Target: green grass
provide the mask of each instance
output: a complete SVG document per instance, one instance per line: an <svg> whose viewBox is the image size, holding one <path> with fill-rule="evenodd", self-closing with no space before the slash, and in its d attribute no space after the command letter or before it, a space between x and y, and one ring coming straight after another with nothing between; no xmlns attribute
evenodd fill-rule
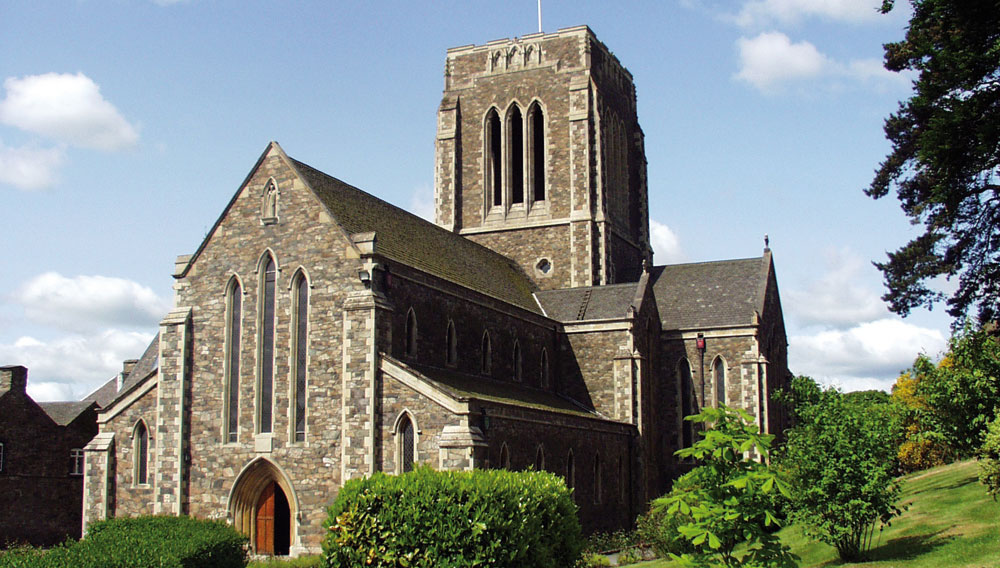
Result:
<svg viewBox="0 0 1000 568"><path fill-rule="evenodd" d="M833 547L806 538L798 526L787 527L780 532L783 541L791 546L794 553L800 556L802 568L850 567L865 568L1000 568L1000 503L994 502L977 479L978 465L976 461L965 461L905 476L901 502L910 507L879 535L875 536L869 563L842 563ZM663 559L636 565L642 568L666 568L673 565Z"/></svg>

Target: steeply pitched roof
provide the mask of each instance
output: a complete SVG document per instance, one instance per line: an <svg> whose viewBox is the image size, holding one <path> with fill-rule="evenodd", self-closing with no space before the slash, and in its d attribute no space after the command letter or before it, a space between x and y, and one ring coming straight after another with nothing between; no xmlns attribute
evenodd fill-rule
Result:
<svg viewBox="0 0 1000 568"><path fill-rule="evenodd" d="M117 394L118 376L112 378L82 400L85 401L97 403L102 408L113 401Z"/></svg>
<svg viewBox="0 0 1000 568"><path fill-rule="evenodd" d="M289 158L304 180L329 210L337 223L349 234L372 232L376 233L376 252L401 263L514 305L539 313L540 309L532 296L535 286L514 261L459 235L455 234L296 160Z"/></svg>
<svg viewBox="0 0 1000 568"><path fill-rule="evenodd" d="M92 401L76 401L72 402L42 402L38 404L54 422L61 426L65 426L71 423L81 414L96 403Z"/></svg>
<svg viewBox="0 0 1000 568"><path fill-rule="evenodd" d="M159 334L157 333L131 371L123 380L121 388L114 391L107 390L109 385L116 385L117 381L113 379L83 400L92 400L98 402L102 408L106 408L120 397L131 390L135 385L158 369L159 359L158 361L159 351L158 346ZM111 395L110 399L106 398L109 393ZM106 400L102 404L101 400Z"/></svg>
<svg viewBox="0 0 1000 568"><path fill-rule="evenodd" d="M564 322L622 318L626 316L628 308L636 297L637 283L629 283L556 290L538 291L535 295L549 318Z"/></svg>
<svg viewBox="0 0 1000 568"><path fill-rule="evenodd" d="M748 325L753 324L753 314L762 310L763 289L766 285L768 256L755 258L686 264L679 264L654 267L652 273L654 280L653 288L664 330L671 330Z"/></svg>

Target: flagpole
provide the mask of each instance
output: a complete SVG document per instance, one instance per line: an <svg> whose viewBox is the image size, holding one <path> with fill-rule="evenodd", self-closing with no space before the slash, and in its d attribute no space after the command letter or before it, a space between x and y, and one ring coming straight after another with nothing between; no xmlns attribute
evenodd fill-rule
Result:
<svg viewBox="0 0 1000 568"><path fill-rule="evenodd" d="M538 22L538 33L542 33L542 13L541 0L537 0Z"/></svg>

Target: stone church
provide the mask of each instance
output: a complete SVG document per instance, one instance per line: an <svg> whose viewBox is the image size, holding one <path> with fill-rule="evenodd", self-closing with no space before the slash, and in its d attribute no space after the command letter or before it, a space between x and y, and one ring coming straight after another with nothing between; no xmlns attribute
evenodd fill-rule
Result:
<svg viewBox="0 0 1000 568"><path fill-rule="evenodd" d="M572 488L586 530L609 530L628 525L688 464L677 463L671 454L696 436L683 416L719 402L748 409L764 431L780 432L786 419L770 395L788 380L784 324L771 252L749 259L655 266L649 241L646 164L632 76L587 26L448 50L436 138L435 223L430 223L288 156L277 143L269 143L196 252L177 258L174 272L175 308L162 320L156 339L117 384L98 417L99 431L86 450L84 526L102 518L143 514L182 514L226 520L248 535L256 553L295 554L319 550L327 508L345 481L379 471L400 474L422 463L438 469L532 468L560 474Z"/></svg>

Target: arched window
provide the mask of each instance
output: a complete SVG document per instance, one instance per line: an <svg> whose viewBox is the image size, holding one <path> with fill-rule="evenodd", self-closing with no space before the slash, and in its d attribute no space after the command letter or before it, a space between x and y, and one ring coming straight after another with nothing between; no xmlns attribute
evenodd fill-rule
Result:
<svg viewBox="0 0 1000 568"><path fill-rule="evenodd" d="M413 423L408 414L404 414L400 419L397 428L399 467L399 473L405 473L413 470L416 456L415 431Z"/></svg>
<svg viewBox="0 0 1000 568"><path fill-rule="evenodd" d="M680 410L682 422L681 429L681 447L686 448L691 446L693 442L693 422L686 420L682 420L686 417L695 413L693 400L694 392L693 378L690 365L686 358L679 361L677 369L680 386Z"/></svg>
<svg viewBox="0 0 1000 568"><path fill-rule="evenodd" d="M501 121L495 109L491 109L486 118L485 125L485 146L486 158L485 162L486 174L486 193L489 197L491 206L500 206L503 202L502 175L502 165L501 150L502 146Z"/></svg>
<svg viewBox="0 0 1000 568"><path fill-rule="evenodd" d="M509 449L505 441L501 447L500 453L500 457L498 465L500 469L510 470L510 454Z"/></svg>
<svg viewBox="0 0 1000 568"><path fill-rule="evenodd" d="M574 455L571 448L568 453L566 465L566 470L565 481L568 488L573 489L575 485L575 470Z"/></svg>
<svg viewBox="0 0 1000 568"><path fill-rule="evenodd" d="M488 330L484 332L481 347L481 373L488 376L491 372L492 358L492 349L490 336Z"/></svg>
<svg viewBox="0 0 1000 568"><path fill-rule="evenodd" d="M144 485L148 483L148 452L149 440L148 431L144 421L139 420L134 429L133 436L134 454L133 473L134 485Z"/></svg>
<svg viewBox="0 0 1000 568"><path fill-rule="evenodd" d="M405 354L411 357L415 357L417 352L417 322L414 310L410 308L407 314L405 333Z"/></svg>
<svg viewBox="0 0 1000 568"><path fill-rule="evenodd" d="M617 469L618 473L618 499L619 504L625 503L626 493L626 482L624 460L619 456Z"/></svg>
<svg viewBox="0 0 1000 568"><path fill-rule="evenodd" d="M713 373L715 385L717 405L721 405L726 404L726 387L725 374L726 376L725 361L720 357L716 357L713 363Z"/></svg>
<svg viewBox="0 0 1000 568"><path fill-rule="evenodd" d="M600 504L602 501L602 474L600 454L598 452L595 456L593 467L593 482L594 492L593 499L595 504Z"/></svg>
<svg viewBox="0 0 1000 568"><path fill-rule="evenodd" d="M508 177L510 188L511 204L522 204L524 200L524 141L523 118L520 108L515 104L511 108L508 120L508 146L509 164Z"/></svg>
<svg viewBox="0 0 1000 568"><path fill-rule="evenodd" d="M276 266L272 257L268 254L265 259L261 281L260 340L259 410L258 423L258 433L272 433L274 361L275 301Z"/></svg>
<svg viewBox="0 0 1000 568"><path fill-rule="evenodd" d="M448 324L446 342L446 364L451 365L455 365L457 362L457 335L454 323L453 321L449 320Z"/></svg>
<svg viewBox="0 0 1000 568"><path fill-rule="evenodd" d="M242 299L242 290L238 279L234 277L231 282L227 293L226 306L227 312L225 338L225 399L224 404L226 436L225 440L230 443L238 442L239 390L241 343Z"/></svg>
<svg viewBox="0 0 1000 568"><path fill-rule="evenodd" d="M536 449L535 464L535 471L543 471L545 468L545 461L543 448L540 444Z"/></svg>
<svg viewBox="0 0 1000 568"><path fill-rule="evenodd" d="M550 371L548 354L546 348L543 348L541 353L540 372L540 386L545 389L549 388L550 380Z"/></svg>
<svg viewBox="0 0 1000 568"><path fill-rule="evenodd" d="M523 363L521 349L518 341L515 340L513 352L513 359L512 363L514 372L513 375L514 381L521 382L523 377L522 373L523 369Z"/></svg>
<svg viewBox="0 0 1000 568"><path fill-rule="evenodd" d="M293 280L293 326L292 357L294 388L292 399L293 403L293 414L291 423L294 427L293 436L293 441L300 442L305 440L306 422L306 409L308 350L308 319L309 297L309 283L304 273L300 271Z"/></svg>
<svg viewBox="0 0 1000 568"><path fill-rule="evenodd" d="M543 112L539 104L535 102L528 109L528 138L530 145L528 156L530 161L529 168L529 190L533 201L542 201L546 200L545 175L545 121Z"/></svg>

